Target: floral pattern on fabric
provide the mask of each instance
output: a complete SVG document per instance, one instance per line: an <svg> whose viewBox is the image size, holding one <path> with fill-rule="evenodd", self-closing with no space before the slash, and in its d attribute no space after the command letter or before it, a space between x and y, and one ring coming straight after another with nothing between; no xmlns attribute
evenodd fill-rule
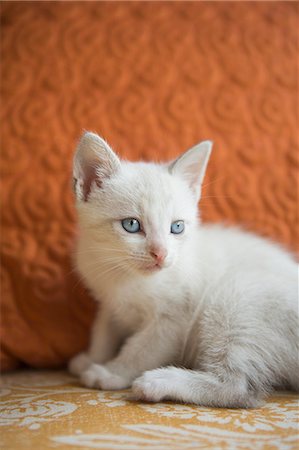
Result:
<svg viewBox="0 0 299 450"><path fill-rule="evenodd" d="M298 448L299 426L299 408L298 395L291 393L274 393L259 409L241 409L209 408L193 405L185 405L173 403L141 403L133 400L130 390L114 392L93 390L82 387L75 378L62 371L21 371L4 375L1 380L0 399L0 447L10 450L17 448L70 450L74 448L116 450L153 450L182 449L257 450L294 450Z"/></svg>

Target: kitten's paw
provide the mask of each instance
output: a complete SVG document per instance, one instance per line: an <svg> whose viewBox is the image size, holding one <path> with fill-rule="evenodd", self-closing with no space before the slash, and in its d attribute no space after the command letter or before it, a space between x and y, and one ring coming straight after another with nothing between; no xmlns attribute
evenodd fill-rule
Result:
<svg viewBox="0 0 299 450"><path fill-rule="evenodd" d="M84 372L92 363L92 361L87 353L83 352L75 356L69 361L68 365L68 369L71 374L76 376L80 376L82 372Z"/></svg>
<svg viewBox="0 0 299 450"><path fill-rule="evenodd" d="M92 364L89 368L82 373L80 378L82 383L87 387L92 388L96 388L104 390L116 390L128 388L130 386L130 382L122 377L111 372L105 367L101 365L97 364Z"/></svg>
<svg viewBox="0 0 299 450"><path fill-rule="evenodd" d="M167 396L169 384L169 379L165 375L163 369L157 369L155 370L147 371L140 377L135 380L132 386L132 389L135 399L140 400L151 402L158 402L166 398Z"/></svg>

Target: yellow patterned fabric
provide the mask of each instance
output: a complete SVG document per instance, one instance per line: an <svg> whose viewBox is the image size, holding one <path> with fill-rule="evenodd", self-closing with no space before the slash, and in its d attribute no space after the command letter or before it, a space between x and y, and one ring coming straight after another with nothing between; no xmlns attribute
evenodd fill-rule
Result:
<svg viewBox="0 0 299 450"><path fill-rule="evenodd" d="M57 371L53 372L21 371L4 375L1 380L1 411L0 415L1 435L0 447L7 450L24 449L49 449L68 450L76 448L91 449L123 450L206 449L245 450L279 449L284 450L298 449L298 424L298 396L291 393L277 393L271 396L264 405L257 409L248 410L207 408L203 407L170 403L153 404L136 402L130 398L130 391L109 392L86 389L65 372Z"/></svg>

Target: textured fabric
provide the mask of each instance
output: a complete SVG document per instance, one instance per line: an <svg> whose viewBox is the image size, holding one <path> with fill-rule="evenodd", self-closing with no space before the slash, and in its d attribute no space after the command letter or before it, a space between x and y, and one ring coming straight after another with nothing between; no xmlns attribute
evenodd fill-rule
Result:
<svg viewBox="0 0 299 450"><path fill-rule="evenodd" d="M62 372L21 372L5 375L2 380L0 413L1 449L14 450L18 448L36 450L52 448L67 450L77 448L92 448L121 450L125 449L132 450L220 449L239 450L294 450L298 448L298 397L292 394L282 393L273 395L261 408L249 410L217 409L167 403L150 404L131 401L129 391L114 392L90 390L79 386L73 378Z"/></svg>
<svg viewBox="0 0 299 450"><path fill-rule="evenodd" d="M83 129L98 131L124 158L163 159L171 158L201 140L209 138L215 142L214 151L203 191L202 210L203 220L242 224L295 250L296 238L296 178L298 167L297 62L298 2L1 2L2 93L1 122L1 205L2 239L1 254L2 342L1 361L3 369L15 367L20 361L36 367L52 367L61 365L74 353L86 346L89 327L94 313L94 304L73 271L72 254L75 231L75 218L71 188L71 163L74 146Z"/></svg>

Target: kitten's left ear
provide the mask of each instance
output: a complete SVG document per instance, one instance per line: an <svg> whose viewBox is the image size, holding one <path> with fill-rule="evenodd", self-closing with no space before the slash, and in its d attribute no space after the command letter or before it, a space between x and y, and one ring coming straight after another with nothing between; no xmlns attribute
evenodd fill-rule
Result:
<svg viewBox="0 0 299 450"><path fill-rule="evenodd" d="M181 177L187 181L191 190L195 193L197 201L199 199L201 191L201 186L205 173L213 145L212 141L203 141L187 151L173 162L170 165L168 169L171 174L177 175Z"/></svg>

